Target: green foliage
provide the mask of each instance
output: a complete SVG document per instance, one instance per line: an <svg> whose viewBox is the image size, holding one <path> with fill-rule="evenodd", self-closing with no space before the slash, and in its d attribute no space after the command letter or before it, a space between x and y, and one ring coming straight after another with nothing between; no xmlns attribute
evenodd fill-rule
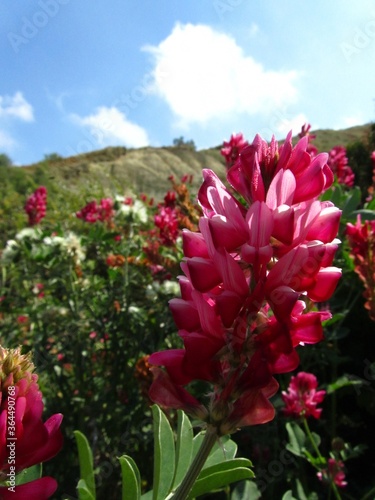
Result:
<svg viewBox="0 0 375 500"><path fill-rule="evenodd" d="M152 409L154 424L154 464L153 489L141 495L141 476L136 462L128 455L120 456L122 484L122 500L164 500L173 496L189 469L205 438L205 430L199 433L193 439L192 424L182 411L178 411L178 431L175 438L166 415L155 404ZM250 468L252 464L249 459L234 458L237 448L234 442L226 437L213 447L199 476L187 498L190 500L213 491L220 490L230 484L255 477ZM87 440L82 433L75 432L79 454L80 468L80 479L77 486L80 500L95 500L95 483L91 451ZM245 484L246 491L254 489L250 486ZM183 465L178 462L181 458ZM192 453L194 447L196 452Z"/></svg>

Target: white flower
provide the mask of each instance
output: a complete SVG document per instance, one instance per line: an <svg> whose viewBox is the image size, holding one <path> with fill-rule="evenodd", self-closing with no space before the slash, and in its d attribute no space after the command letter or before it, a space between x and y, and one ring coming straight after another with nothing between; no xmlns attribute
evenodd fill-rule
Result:
<svg viewBox="0 0 375 500"><path fill-rule="evenodd" d="M146 223L148 219L147 209L143 202L139 200L135 200L132 205L128 204L121 203L119 208L118 213L130 218L131 217L134 222L142 223ZM123 197L122 200L123 202Z"/></svg>
<svg viewBox="0 0 375 500"><path fill-rule="evenodd" d="M4 249L2 252L1 259L4 263L9 263L13 261L19 249L19 246L16 240L8 240Z"/></svg>
<svg viewBox="0 0 375 500"><path fill-rule="evenodd" d="M15 238L20 241L24 239L28 239L35 240L39 239L41 235L41 231L39 229L30 227L31 228L25 228L16 234Z"/></svg>
<svg viewBox="0 0 375 500"><path fill-rule="evenodd" d="M54 236L54 235L49 237L49 236L44 238L42 242L48 246L61 246L64 240L65 239L59 236Z"/></svg>
<svg viewBox="0 0 375 500"><path fill-rule="evenodd" d="M161 283L160 288L161 291L166 294L175 296L179 296L180 294L180 287L177 281L166 280L165 281Z"/></svg>
<svg viewBox="0 0 375 500"><path fill-rule="evenodd" d="M80 238L73 232L69 232L63 241L61 245L66 251L68 255L76 258L80 262L85 259L85 252L83 247L82 247Z"/></svg>

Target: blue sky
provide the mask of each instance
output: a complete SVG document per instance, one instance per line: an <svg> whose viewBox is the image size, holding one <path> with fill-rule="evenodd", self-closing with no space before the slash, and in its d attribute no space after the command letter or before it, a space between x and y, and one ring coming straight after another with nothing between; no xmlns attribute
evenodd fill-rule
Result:
<svg viewBox="0 0 375 500"><path fill-rule="evenodd" d="M218 145L234 132L242 132L249 141L258 132L267 140L274 134L281 140L291 128L296 134L303 123L310 122L313 128L343 128L375 121L375 3L371 0L317 0L313 2L264 0L22 0L0 2L1 35L0 42L0 60L3 71L0 81L0 151L5 153L18 165L32 164L51 153L69 156L113 145L133 147L170 145L177 136L194 141L199 149Z"/></svg>

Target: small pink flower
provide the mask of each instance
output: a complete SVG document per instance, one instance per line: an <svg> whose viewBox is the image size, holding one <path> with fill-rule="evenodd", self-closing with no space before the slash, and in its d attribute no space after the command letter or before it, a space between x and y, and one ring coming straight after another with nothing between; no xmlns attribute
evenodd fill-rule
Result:
<svg viewBox="0 0 375 500"><path fill-rule="evenodd" d="M322 481L327 481L331 480L339 487L343 487L347 486L347 482L345 480L344 464L341 460L337 460L334 458L328 458L328 469L324 469L317 473L317 477Z"/></svg>
<svg viewBox="0 0 375 500"><path fill-rule="evenodd" d="M292 377L287 391L282 391L282 398L286 406L283 410L285 415L297 418L313 416L315 418L319 420L322 410L316 406L322 402L326 394L325 390L317 391L317 380L314 374L303 372L299 372L296 376Z"/></svg>
<svg viewBox="0 0 375 500"><path fill-rule="evenodd" d="M232 134L229 141L224 141L223 146L220 152L224 157L226 161L227 168L230 168L234 164L237 159L239 155L246 146L248 146L248 142L244 138L242 132L237 134Z"/></svg>
<svg viewBox="0 0 375 500"><path fill-rule="evenodd" d="M98 221L105 222L110 222L114 215L114 209L113 211L114 201L110 198L106 198L101 200L99 204L95 201L91 201L84 207L80 210L76 212L76 217L90 223L94 223Z"/></svg>
<svg viewBox="0 0 375 500"><path fill-rule="evenodd" d="M93 339L96 338L97 334L95 331L93 331L89 334L89 338Z"/></svg>
<svg viewBox="0 0 375 500"><path fill-rule="evenodd" d="M375 220L361 222L361 215L357 215L357 220L355 224L347 223L346 230L346 234L350 249L350 255L354 263L354 269L363 283L365 288L363 295L366 299L365 308L368 310L370 318L375 321Z"/></svg>
<svg viewBox="0 0 375 500"><path fill-rule="evenodd" d="M24 324L25 324L29 321L29 317L26 315L19 315L17 318L17 323L21 325Z"/></svg>
<svg viewBox="0 0 375 500"><path fill-rule="evenodd" d="M335 146L329 153L328 164L335 175L338 183L351 187L354 185L355 175L351 168L348 164L348 159L346 153L346 148L339 146Z"/></svg>

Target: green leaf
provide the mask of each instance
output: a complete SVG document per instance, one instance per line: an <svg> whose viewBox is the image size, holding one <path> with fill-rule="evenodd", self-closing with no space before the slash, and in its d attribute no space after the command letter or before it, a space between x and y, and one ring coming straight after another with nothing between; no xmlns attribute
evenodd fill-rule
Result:
<svg viewBox="0 0 375 500"><path fill-rule="evenodd" d="M85 481L86 480L80 479L77 486L78 496L79 496L79 500L95 500L95 494L92 493L88 487Z"/></svg>
<svg viewBox="0 0 375 500"><path fill-rule="evenodd" d="M198 478L191 491L188 497L189 500L212 491L220 489L234 482L253 478L254 476L253 472L248 467L248 462L246 459L236 459L233 461L228 461L214 466L203 471L204 475L201 479ZM238 460L245 465L243 466L237 466L237 462Z"/></svg>
<svg viewBox="0 0 375 500"><path fill-rule="evenodd" d="M141 479L140 475L139 470L135 462L131 457L125 455L121 457L120 456L119 461L121 466L122 480L122 500L139 500L141 497Z"/></svg>
<svg viewBox="0 0 375 500"><path fill-rule="evenodd" d="M173 481L175 469L175 448L173 431L165 415L157 405L153 405L152 409L154 425L154 475L153 496L153 500L165 500L170 490Z"/></svg>
<svg viewBox="0 0 375 500"><path fill-rule="evenodd" d="M74 435L77 443L80 469L80 475L83 482L82 484L80 480L77 487L79 494L80 500L84 500L90 497L85 496L81 497L80 488L80 483L82 491L86 496L85 489L89 494L90 492L91 498L96 499L95 484L95 480L93 468L93 458L91 449L87 439L84 434L79 431L74 431Z"/></svg>
<svg viewBox="0 0 375 500"><path fill-rule="evenodd" d="M350 191L350 193L345 202L342 209L342 217L344 218L348 218L355 210L360 204L361 200L361 192L360 188L357 186Z"/></svg>
<svg viewBox="0 0 375 500"><path fill-rule="evenodd" d="M297 500L293 495L293 494L291 490L287 490L289 491L285 492L282 498L282 500Z"/></svg>
<svg viewBox="0 0 375 500"><path fill-rule="evenodd" d="M289 442L285 447L294 454L303 457L305 448L306 436L303 430L294 422L287 422L286 427L289 437Z"/></svg>
<svg viewBox="0 0 375 500"><path fill-rule="evenodd" d="M191 423L185 413L180 409L177 414L178 416L178 421L176 445L175 471L175 475L173 483L173 489L175 489L181 482L185 476L192 460L193 446L193 431Z"/></svg>
<svg viewBox="0 0 375 500"><path fill-rule="evenodd" d="M16 485L19 485L27 483L35 480L41 478L42 474L42 464L38 464L21 471L16 477Z"/></svg>
<svg viewBox="0 0 375 500"><path fill-rule="evenodd" d="M141 496L141 500L152 500L153 498L153 490L149 490L149 491L145 493Z"/></svg>
<svg viewBox="0 0 375 500"><path fill-rule="evenodd" d="M375 219L375 210L362 209L360 210L354 211L353 214L355 216L359 214L361 215L361 219L363 223L366 220L371 220Z"/></svg>
<svg viewBox="0 0 375 500"><path fill-rule="evenodd" d="M248 480L243 481L236 485L231 495L231 500L245 500L243 499L259 500L262 496L255 482Z"/></svg>
<svg viewBox="0 0 375 500"><path fill-rule="evenodd" d="M237 444L228 437L230 436L223 436L217 441L212 449L210 454L205 463L203 469L221 462L227 460L233 459L235 457L237 450ZM202 431L194 437L193 444L193 459L198 452L204 437L205 431Z"/></svg>
<svg viewBox="0 0 375 500"><path fill-rule="evenodd" d="M229 460L213 465L202 470L197 480L202 480L207 476L221 472L223 472L237 468L243 468L248 467L248 468L252 466L252 462L245 458L237 458ZM254 474L252 472L253 476L254 478Z"/></svg>
<svg viewBox="0 0 375 500"><path fill-rule="evenodd" d="M359 377L350 375L343 375L334 382L328 385L327 388L327 394L331 394L341 388L349 386L360 386L367 382Z"/></svg>

